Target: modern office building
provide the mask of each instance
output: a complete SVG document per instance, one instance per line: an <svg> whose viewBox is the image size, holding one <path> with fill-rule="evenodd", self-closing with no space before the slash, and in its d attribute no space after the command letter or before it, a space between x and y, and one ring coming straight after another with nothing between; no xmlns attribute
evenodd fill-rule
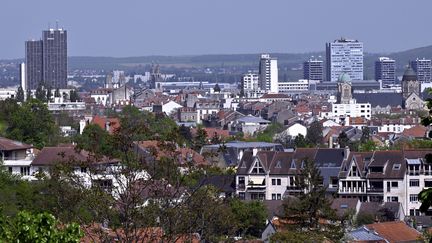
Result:
<svg viewBox="0 0 432 243"><path fill-rule="evenodd" d="M324 69L322 60L314 59L309 59L309 60L303 63L303 70L304 72L303 79L309 80L313 80L321 82L323 81L323 71Z"/></svg>
<svg viewBox="0 0 432 243"><path fill-rule="evenodd" d="M363 80L363 43L356 40L351 40L342 38L326 44L326 81L336 82L343 73L348 74L352 81Z"/></svg>
<svg viewBox="0 0 432 243"><path fill-rule="evenodd" d="M424 58L422 59L416 59L415 61L411 61L411 66L413 69L417 74L417 80L421 82L422 83L427 83L432 81L431 72L432 74L432 63L430 59L426 59Z"/></svg>
<svg viewBox="0 0 432 243"><path fill-rule="evenodd" d="M26 72L26 77L27 89L35 89L38 85L43 79L43 44L42 40L31 40L25 42L26 54L26 63L25 67L26 69L25 74Z"/></svg>
<svg viewBox="0 0 432 243"><path fill-rule="evenodd" d="M44 85L53 88L67 88L67 32L63 29L58 28L56 29L51 29L43 31L42 36L42 40L36 40L26 41L26 59L27 87L30 89L36 89L39 83L43 82Z"/></svg>
<svg viewBox="0 0 432 243"><path fill-rule="evenodd" d="M381 80L383 85L390 85L395 83L396 81L396 75L395 73L396 69L396 65L395 60L391 59L387 57L380 57L378 61L375 62L375 80Z"/></svg>
<svg viewBox="0 0 432 243"><path fill-rule="evenodd" d="M276 58L272 58L269 54L262 54L260 59L259 70L259 86L261 90L272 93L278 93L278 71L277 60Z"/></svg>

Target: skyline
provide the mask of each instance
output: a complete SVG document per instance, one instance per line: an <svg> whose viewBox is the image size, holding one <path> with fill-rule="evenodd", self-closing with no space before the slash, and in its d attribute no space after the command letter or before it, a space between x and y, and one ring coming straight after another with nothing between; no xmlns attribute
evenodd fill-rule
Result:
<svg viewBox="0 0 432 243"><path fill-rule="evenodd" d="M48 22L54 28L56 20L69 32L69 56L102 56L119 57L161 55L170 56L212 54L269 53L301 53L325 51L325 43L343 37L363 41L365 53L388 53L432 45L432 33L427 31L429 10L432 6L432 2L425 0L410 3L386 0L377 2L369 0L359 6L342 0L324 1L315 0L290 2L278 1L267 4L257 0L232 2L227 0L215 2L206 2L197 0L144 2L132 0L126 2L106 1L87 2L83 0L61 3L51 0L40 2L23 0L4 3L0 12L0 25L6 35L0 40L1 49L0 59L24 58L24 41L39 37L40 31L48 28ZM353 5L358 9L355 13L349 10Z"/></svg>

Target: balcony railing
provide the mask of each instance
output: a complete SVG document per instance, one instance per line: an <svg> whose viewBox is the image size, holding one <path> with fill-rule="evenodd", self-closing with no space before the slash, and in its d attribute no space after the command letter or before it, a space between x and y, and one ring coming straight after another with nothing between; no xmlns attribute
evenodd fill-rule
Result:
<svg viewBox="0 0 432 243"><path fill-rule="evenodd" d="M1 158L4 160L2 161L11 160L27 160L29 161L34 159L34 156L7 156L9 157L5 157Z"/></svg>
<svg viewBox="0 0 432 243"><path fill-rule="evenodd" d="M372 188L367 188L367 192L376 193L382 193L384 192L384 188L370 187Z"/></svg>
<svg viewBox="0 0 432 243"><path fill-rule="evenodd" d="M363 188L350 188L346 187L344 188L339 188L339 193L364 193L367 191Z"/></svg>

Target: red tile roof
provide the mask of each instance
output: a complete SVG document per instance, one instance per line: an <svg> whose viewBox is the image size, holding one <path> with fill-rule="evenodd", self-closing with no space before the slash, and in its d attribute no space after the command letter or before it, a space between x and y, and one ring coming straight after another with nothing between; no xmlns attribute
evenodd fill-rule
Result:
<svg viewBox="0 0 432 243"><path fill-rule="evenodd" d="M402 221L392 221L388 222L377 223L365 225L369 230L373 230L380 236L386 239L390 242L416 242L420 239L421 235L418 231L408 226Z"/></svg>
<svg viewBox="0 0 432 243"><path fill-rule="evenodd" d="M177 162L180 164L185 164L189 162L190 161L195 165L205 165L209 164L207 160L200 154L193 150L189 148L178 148L176 144L176 148L174 152L175 153L179 156ZM155 150L150 152L155 152L158 160L159 159L164 157L173 156L168 151L164 151L160 149L161 145L162 145L160 141L152 140L148 140L146 141L139 141L135 143L140 147L144 149L153 150Z"/></svg>
<svg viewBox="0 0 432 243"><path fill-rule="evenodd" d="M404 135L408 137L421 138L425 137L426 136L427 128L421 125L417 125L408 129L406 129L401 133Z"/></svg>
<svg viewBox="0 0 432 243"><path fill-rule="evenodd" d="M120 122L118 118L110 118L98 116L96 116L98 115L94 116L91 122L93 124L95 124L102 128L104 130L106 130L106 124L109 123L109 133L112 133L120 127Z"/></svg>

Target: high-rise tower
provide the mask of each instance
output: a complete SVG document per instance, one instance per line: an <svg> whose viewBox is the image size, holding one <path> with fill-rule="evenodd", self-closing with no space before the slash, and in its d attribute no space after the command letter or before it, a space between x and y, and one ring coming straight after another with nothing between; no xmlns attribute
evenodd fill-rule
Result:
<svg viewBox="0 0 432 243"><path fill-rule="evenodd" d="M264 90L273 93L278 93L278 68L277 59L275 58L271 58L269 54L262 54L260 59L259 70L259 85L261 90Z"/></svg>
<svg viewBox="0 0 432 243"><path fill-rule="evenodd" d="M59 29L51 29L43 31L42 36L42 40L34 40L26 41L25 45L26 49L26 80L28 89L36 89L41 82L44 86L49 86L52 88L67 88L67 34L66 30L57 28Z"/></svg>
<svg viewBox="0 0 432 243"><path fill-rule="evenodd" d="M326 44L326 81L336 82L342 74L347 74L352 81L363 80L363 43L356 40L351 40L342 38Z"/></svg>
<svg viewBox="0 0 432 243"><path fill-rule="evenodd" d="M395 60L391 59L387 57L380 57L378 61L375 62L375 80L381 80L383 85L387 85L394 84L396 80L396 75L395 73L396 69L396 65Z"/></svg>

